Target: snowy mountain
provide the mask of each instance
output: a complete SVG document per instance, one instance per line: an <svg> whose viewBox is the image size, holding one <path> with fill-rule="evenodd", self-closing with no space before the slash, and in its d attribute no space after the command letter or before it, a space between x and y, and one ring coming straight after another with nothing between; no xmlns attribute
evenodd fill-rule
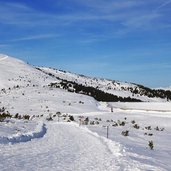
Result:
<svg viewBox="0 0 171 171"><path fill-rule="evenodd" d="M139 171L156 170L164 171L171 170L170 160L171 152L171 148L169 145L171 138L171 103L166 101L170 99L170 91L160 90L153 90L143 86L129 83L89 77L55 69L42 67L34 67L27 64L20 60L4 55L0 55L0 154L1 158L0 162L1 170L14 170L21 171L25 170L58 171L80 171L84 170L101 171L130 171L135 170ZM146 102L135 102L140 100ZM130 103L125 101L132 101Z"/></svg>
<svg viewBox="0 0 171 171"><path fill-rule="evenodd" d="M111 80L97 78L93 78L82 75L72 73L55 69L43 67L34 67L24 63L23 61L4 55L0 55L0 75L1 73L0 81L0 89L7 88L11 88L15 86L29 87L36 86L40 87L47 86L53 88L64 89L69 92L74 92L94 97L97 101L117 101L128 102L149 101L164 101L171 100L171 92L164 90L153 90L144 86L131 83L122 82Z"/></svg>
<svg viewBox="0 0 171 171"><path fill-rule="evenodd" d="M87 77L87 76L75 74L68 72L51 68L39 67L36 68L44 73L45 73L53 78L55 78L59 80L55 83L50 84L51 88L52 87L62 88L71 92L83 93L84 94L93 96L96 100L101 101L119 101L126 102L145 101L164 101L171 100L171 92L169 91L163 90L159 90L151 89L147 87L140 85L132 83L123 82L105 79ZM103 94L100 96L99 98L99 94Z"/></svg>
<svg viewBox="0 0 171 171"><path fill-rule="evenodd" d="M11 88L14 86L18 86L16 85L27 87L25 86L41 85L45 85L52 81L56 80L50 77L49 77L41 72L40 72L33 67L27 64L22 61L15 58L9 57L10 56L0 54L0 88Z"/></svg>
<svg viewBox="0 0 171 171"><path fill-rule="evenodd" d="M48 115L49 113L54 112L54 105L56 111L67 112L74 111L78 113L82 111L86 112L97 110L97 106L98 102L89 96L85 96L81 94L74 94L66 91L62 89L58 89L52 90L48 85L52 82L57 81L57 79L50 76L23 62L19 60L5 55L1 55L0 59L0 89L1 87L0 96L0 104L6 108L7 108L9 112L13 114L17 113L21 113L25 114L29 113L31 115L36 115L39 113ZM4 94L7 97L4 99L2 99ZM84 106L80 104L84 102Z"/></svg>

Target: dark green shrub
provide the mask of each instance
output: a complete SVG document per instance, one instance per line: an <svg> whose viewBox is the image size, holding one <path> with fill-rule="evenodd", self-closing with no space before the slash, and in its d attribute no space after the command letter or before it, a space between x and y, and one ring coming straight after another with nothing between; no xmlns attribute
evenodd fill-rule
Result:
<svg viewBox="0 0 171 171"><path fill-rule="evenodd" d="M153 141L149 141L149 145L148 143L150 149L153 150L154 146L154 145Z"/></svg>
<svg viewBox="0 0 171 171"><path fill-rule="evenodd" d="M4 112L0 114L0 122L2 122L7 118L11 118L13 116L8 113L7 113Z"/></svg>
<svg viewBox="0 0 171 171"><path fill-rule="evenodd" d="M30 116L28 115L23 115L23 119L28 120L30 119Z"/></svg>
<svg viewBox="0 0 171 171"><path fill-rule="evenodd" d="M71 115L70 117L69 115L69 120L72 121L74 121L74 117Z"/></svg>
<svg viewBox="0 0 171 171"><path fill-rule="evenodd" d="M141 127L137 124L136 124L132 126L136 129L139 129Z"/></svg>
<svg viewBox="0 0 171 171"><path fill-rule="evenodd" d="M124 136L129 136L129 131L127 129L126 131L122 131L121 135L122 134Z"/></svg>

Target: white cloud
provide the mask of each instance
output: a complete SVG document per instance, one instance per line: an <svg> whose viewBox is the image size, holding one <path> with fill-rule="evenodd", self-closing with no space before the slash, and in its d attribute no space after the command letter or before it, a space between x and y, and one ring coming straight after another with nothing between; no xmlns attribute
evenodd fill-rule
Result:
<svg viewBox="0 0 171 171"><path fill-rule="evenodd" d="M166 1L161 4L161 5L156 8L156 10L158 10L170 4L171 4L171 0L166 0Z"/></svg>
<svg viewBox="0 0 171 171"><path fill-rule="evenodd" d="M0 24L6 24L14 26L14 27L27 29L29 28L34 29L38 29L41 27L50 29L54 29L54 28L58 29L58 27L68 28L73 25L78 25L79 28L84 27L83 22L87 24L85 25L90 27L94 25L95 21L107 24L110 24L110 28L113 27L109 32L111 33L104 33L110 35L105 37L105 39L108 38L125 35L137 29L141 31L141 30L154 28L154 23L156 29L156 22L159 22L157 25L158 28L164 29L164 27L168 23L162 23L161 25L159 19L165 16L158 11L153 11L147 10L145 6L150 2L138 0L118 0L114 1L98 0L91 1L93 0L72 0L76 3L82 4L82 5L87 7L89 9L83 9L81 13L80 11L71 12L67 14L57 14L53 13L49 14L44 12L36 11L28 6L16 3L0 3L0 12L4 15L0 15ZM165 6L169 4L171 0L162 4L160 8ZM86 42L91 42L96 41L96 37L95 40L93 37Z"/></svg>
<svg viewBox="0 0 171 171"><path fill-rule="evenodd" d="M21 41L32 40L46 39L51 38L60 37L60 35L56 34L42 34L40 35L32 35L25 37L23 37L11 40L13 42Z"/></svg>

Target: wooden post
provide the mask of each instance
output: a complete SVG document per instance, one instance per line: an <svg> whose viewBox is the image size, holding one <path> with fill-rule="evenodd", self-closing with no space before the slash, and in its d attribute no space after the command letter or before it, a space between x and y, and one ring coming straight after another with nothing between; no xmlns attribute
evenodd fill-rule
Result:
<svg viewBox="0 0 171 171"><path fill-rule="evenodd" d="M109 126L107 126L107 139L109 136Z"/></svg>

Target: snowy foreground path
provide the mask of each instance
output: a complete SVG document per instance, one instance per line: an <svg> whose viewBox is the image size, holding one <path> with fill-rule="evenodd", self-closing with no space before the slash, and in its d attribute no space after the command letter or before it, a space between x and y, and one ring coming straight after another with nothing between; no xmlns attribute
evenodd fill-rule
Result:
<svg viewBox="0 0 171 171"><path fill-rule="evenodd" d="M114 171L122 169L117 165L116 160L116 156L113 155L104 142L83 128L78 127L77 125L65 123L58 124L56 123L48 123L47 127L47 132L43 138L36 139L23 143L17 143L13 145L0 145L0 155L1 157L0 162L0 166L1 170L7 171L20 170L24 171L25 170L31 171L31 170L66 171L77 171L81 170L88 171L103 171L107 170Z"/></svg>

